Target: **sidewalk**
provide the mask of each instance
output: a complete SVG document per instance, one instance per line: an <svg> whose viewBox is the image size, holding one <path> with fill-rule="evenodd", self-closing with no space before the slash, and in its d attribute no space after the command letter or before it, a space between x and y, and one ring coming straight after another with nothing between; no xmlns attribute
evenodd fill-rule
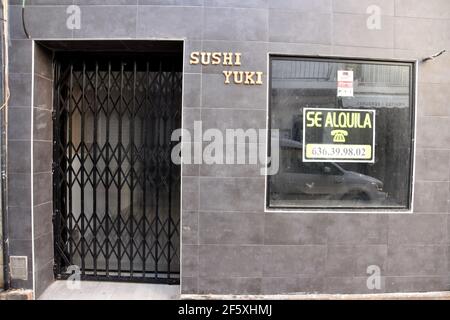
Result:
<svg viewBox="0 0 450 320"><path fill-rule="evenodd" d="M373 294L298 294L276 295L182 295L180 299L191 300L238 300L242 299L261 300L450 300L450 292L444 292L409 293L395 293Z"/></svg>
<svg viewBox="0 0 450 320"><path fill-rule="evenodd" d="M3 300L32 300L33 295L31 290L10 290L8 291L0 291L0 301Z"/></svg>
<svg viewBox="0 0 450 320"><path fill-rule="evenodd" d="M176 285L160 285L152 284L109 282L104 282L82 281L78 289L70 288L67 281L55 281L39 298L39 300L173 300L179 298L180 287Z"/></svg>

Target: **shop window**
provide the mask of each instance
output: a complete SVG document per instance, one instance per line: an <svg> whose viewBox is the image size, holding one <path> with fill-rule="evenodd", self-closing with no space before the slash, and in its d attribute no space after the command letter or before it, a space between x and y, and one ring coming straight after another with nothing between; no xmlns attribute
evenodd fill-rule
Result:
<svg viewBox="0 0 450 320"><path fill-rule="evenodd" d="M413 81L414 67L412 63L351 60L343 59L271 57L270 84L269 123L270 129L278 129L279 135L273 135L269 143L269 156L274 156L278 151L280 167L277 173L268 177L267 199L269 208L338 209L409 209L411 204L414 119L413 94Z"/></svg>

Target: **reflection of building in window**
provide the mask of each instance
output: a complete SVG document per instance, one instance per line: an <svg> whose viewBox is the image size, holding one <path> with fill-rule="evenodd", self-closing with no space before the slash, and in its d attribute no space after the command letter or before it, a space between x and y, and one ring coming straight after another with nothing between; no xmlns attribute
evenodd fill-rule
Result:
<svg viewBox="0 0 450 320"><path fill-rule="evenodd" d="M411 94L412 64L406 63L393 64L389 63L351 61L326 59L272 58L270 109L270 127L285 133L290 132L291 139L303 143L303 108L328 108L369 109L376 110L375 147L375 164L351 163L342 164L342 167L350 172L356 172L383 182L383 189L388 195L388 200L385 204L367 202L364 206L389 206L399 208L409 207L410 199L412 137L412 107ZM337 97L337 70L354 70L354 97ZM334 136L335 142L344 142L346 138L344 133L336 132ZM305 199L300 195L297 200L300 207ZM322 207L328 205L322 201L316 205ZM289 133L282 136L289 139Z"/></svg>

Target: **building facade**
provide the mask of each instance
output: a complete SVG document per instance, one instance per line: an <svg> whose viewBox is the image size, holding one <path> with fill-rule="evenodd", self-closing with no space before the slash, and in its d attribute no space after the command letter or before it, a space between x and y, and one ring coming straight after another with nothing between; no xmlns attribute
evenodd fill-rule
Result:
<svg viewBox="0 0 450 320"><path fill-rule="evenodd" d="M7 233L9 258L15 269L6 274L9 287L31 289L38 296L57 278L65 279L77 273L83 279L145 281L180 283L182 294L373 293L450 290L450 107L450 54L441 50L450 50L450 3L445 0L252 0L244 1L222 0L28 0L22 22L22 1L10 0L10 99L8 107L8 166ZM226 129L254 130L259 138L240 141L249 150L257 150L261 161L221 163L195 157L207 153L209 128L225 134ZM183 154L183 165L177 166L169 159L175 143L168 138L174 129L182 127L183 145L193 157ZM261 174L271 156L273 169L277 149L279 153L278 170L270 175ZM334 138L324 145L328 114ZM354 134L359 138L349 147L343 142ZM276 136L267 129L278 129Z"/></svg>
<svg viewBox="0 0 450 320"><path fill-rule="evenodd" d="M0 270L2 270L0 276L0 291L2 291L4 286L4 276L7 272L4 260L6 254L3 250L4 245L3 230L4 232L3 226L4 228L3 219L3 201L4 200L0 201L0 206L2 209L0 209ZM4 101L5 86L4 85L4 73L5 69L3 67L0 73L0 101ZM2 62L2 66L4 66L4 56L3 52L4 44L3 36L1 41L0 39L0 45L2 48L0 55L0 58ZM1 150L4 151L4 139L2 139L0 145ZM4 120L4 109L1 116ZM0 165L5 162L3 157L2 159ZM2 25L1 29L3 33L4 26ZM2 186L4 185L4 181L2 181ZM2 124L2 128L6 128L3 126ZM4 188L1 189L4 190Z"/></svg>

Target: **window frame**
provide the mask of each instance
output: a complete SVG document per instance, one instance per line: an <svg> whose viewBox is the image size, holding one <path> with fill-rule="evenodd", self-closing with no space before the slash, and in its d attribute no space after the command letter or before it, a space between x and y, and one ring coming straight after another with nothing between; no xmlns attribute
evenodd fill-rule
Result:
<svg viewBox="0 0 450 320"><path fill-rule="evenodd" d="M276 206L270 204L270 191L269 176L265 175L265 212L299 212L303 213L314 212L328 213L333 212L356 213L414 213L415 173L416 143L417 119L417 113L416 109L417 103L418 63L418 59L389 59L333 56L317 55L313 56L309 55L303 55L272 53L268 52L267 79L267 135L266 155L269 160L271 156L271 143L272 115L273 111L271 107L272 103L272 90L273 60L301 61L331 62L338 63L364 63L384 65L407 66L410 71L409 85L410 89L409 95L410 103L410 119L411 137L410 146L411 150L410 157L411 164L409 170L409 189L407 202L407 206L403 208L385 206L363 207L335 207L331 206L327 207L287 206L278 205Z"/></svg>

